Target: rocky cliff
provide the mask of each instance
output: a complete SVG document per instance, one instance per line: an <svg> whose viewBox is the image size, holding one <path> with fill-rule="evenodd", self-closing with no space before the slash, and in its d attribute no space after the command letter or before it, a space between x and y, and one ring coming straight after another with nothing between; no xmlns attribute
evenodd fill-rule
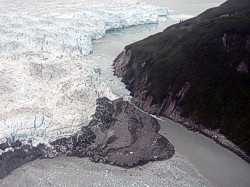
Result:
<svg viewBox="0 0 250 187"><path fill-rule="evenodd" d="M122 81L126 84L133 97L133 102L142 109L151 113L168 117L180 122L191 128L199 131L211 137L224 146L229 148L242 157L249 160L250 150L250 57L250 0L229 0L217 8L210 9L196 17L172 26L168 28L164 31L138 42L125 47L125 49L117 58L114 63L115 75L122 77Z"/></svg>
<svg viewBox="0 0 250 187"><path fill-rule="evenodd" d="M160 126L157 120L153 118L149 115L139 110L129 103L120 99L112 101L105 97L97 99L97 106L96 111L87 127L83 127L81 132L69 137L62 138L50 143L50 146L42 144L36 146L32 145L31 141L29 145L22 145L20 141L14 142L10 145L6 144L0 144L0 150L5 151L0 154L0 179L8 175L11 171L24 164L38 158L53 158L57 156L66 156L89 157L92 161L104 163L128 168L145 164L151 161L161 160L171 158L174 154L174 148L166 138L158 133Z"/></svg>

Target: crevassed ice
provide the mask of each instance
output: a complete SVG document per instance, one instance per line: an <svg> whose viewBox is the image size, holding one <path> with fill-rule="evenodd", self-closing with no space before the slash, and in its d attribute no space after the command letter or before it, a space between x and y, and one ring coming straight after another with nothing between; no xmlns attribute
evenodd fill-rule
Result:
<svg viewBox="0 0 250 187"><path fill-rule="evenodd" d="M106 31L112 29L116 29L140 24L157 22L158 15L166 14L168 13L167 9L151 6L137 0L95 0L91 1L83 0L73 0L69 1L63 0L48 1L31 0L13 1L9 0L1 1L0 11L1 13L0 22L1 46L0 51L10 55L13 58L17 58L24 53L33 52L44 57L51 57L51 53L59 52L57 53L69 53L73 51L77 51L83 54L89 54L92 50L91 40L103 37Z"/></svg>
<svg viewBox="0 0 250 187"><path fill-rule="evenodd" d="M92 45L91 40L103 37L106 31L112 29L116 29L146 23L156 23L159 15L167 14L167 9L147 5L140 1L134 0L94 0L90 1L84 0L19 0L0 0L0 104L1 108L0 119L0 143L16 140L26 141L31 138L34 144L41 142L49 142L59 138L71 135L79 131L82 125L87 125L95 109L95 99L101 96L106 96L113 100L116 96L112 94L109 88L99 77L100 72L97 66L94 62L83 57L92 51Z"/></svg>

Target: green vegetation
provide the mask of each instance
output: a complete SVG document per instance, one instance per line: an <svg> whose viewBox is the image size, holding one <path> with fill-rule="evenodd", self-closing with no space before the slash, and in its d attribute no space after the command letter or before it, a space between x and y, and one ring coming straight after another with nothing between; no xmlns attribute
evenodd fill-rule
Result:
<svg viewBox="0 0 250 187"><path fill-rule="evenodd" d="M178 92L182 89L187 82L191 84L191 88L177 106L182 111L181 115L187 118L191 117L208 128L213 129L220 129L221 133L245 150L250 154L250 50L250 0L229 0L218 8L210 9L203 13L197 17L175 25L168 28L163 32L126 47L126 49L132 49L132 54L133 64L129 67L129 72L125 75L124 80L128 80L133 96L140 90L146 91L148 95L153 96L154 100L152 104L157 104L161 105L166 98L171 94L176 98ZM248 72L240 72L236 69L243 61L248 67ZM149 79L145 85L141 85L141 80L147 78ZM143 62L145 65L142 69Z"/></svg>

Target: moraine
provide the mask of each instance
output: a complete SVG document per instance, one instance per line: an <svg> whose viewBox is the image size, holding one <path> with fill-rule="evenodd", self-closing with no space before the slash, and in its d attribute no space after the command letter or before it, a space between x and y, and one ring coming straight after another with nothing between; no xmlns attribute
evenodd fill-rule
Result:
<svg viewBox="0 0 250 187"><path fill-rule="evenodd" d="M118 186L130 185L141 186L153 185L158 186L168 185L173 186L211 186L216 183L221 179L214 179L209 176L209 172L207 173L199 166L199 158L196 162L191 159L192 153L187 153L178 145L182 139L177 140L172 138L175 136L185 136L186 132L174 132L177 129L182 127L171 126L171 128L167 127L162 129L162 132L168 133L166 137L170 136L178 152L171 160L157 163L151 163L146 166L129 170L111 167L109 166L96 165L85 159L69 158L56 158L52 160L38 160L28 164L18 169L5 179L0 181L1 186L60 186L74 185L75 186L94 186L103 185L110 186L115 184ZM123 49L125 45L136 41L156 32L163 30L168 24L176 23L179 20L168 19L168 23L164 23L159 25L149 25L126 29L120 32L116 31L111 32L103 39L94 41L94 54L85 58L98 63L94 65L101 69L101 77L107 85L110 85L112 92L119 96L128 96L129 94L124 88L117 78L113 77L112 76L111 64L114 59ZM234 156L232 160L241 163ZM243 178L242 184L247 184L245 179ZM236 165L235 171L241 171ZM233 181L227 182L233 186ZM217 147L219 149L223 152L223 148ZM207 178L206 180L201 174L201 173ZM224 165L222 161L222 167L226 167ZM194 141L193 144L198 143ZM207 179L212 181L210 183Z"/></svg>

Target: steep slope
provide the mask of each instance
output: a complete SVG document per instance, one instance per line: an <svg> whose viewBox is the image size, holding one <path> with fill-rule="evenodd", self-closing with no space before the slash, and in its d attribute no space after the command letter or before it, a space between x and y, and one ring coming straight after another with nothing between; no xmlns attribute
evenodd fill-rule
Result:
<svg viewBox="0 0 250 187"><path fill-rule="evenodd" d="M122 81L126 84L132 95L134 103L138 106L151 113L166 116L183 123L189 127L203 132L210 136L207 130L214 130L220 133L244 150L248 156L250 152L250 74L250 0L229 0L217 8L210 9L194 18L169 27L165 31L133 44L126 47L123 53L118 56L114 63L116 75L122 77ZM224 143L220 140L217 141L230 148L240 155L239 149L233 147L230 142Z"/></svg>

